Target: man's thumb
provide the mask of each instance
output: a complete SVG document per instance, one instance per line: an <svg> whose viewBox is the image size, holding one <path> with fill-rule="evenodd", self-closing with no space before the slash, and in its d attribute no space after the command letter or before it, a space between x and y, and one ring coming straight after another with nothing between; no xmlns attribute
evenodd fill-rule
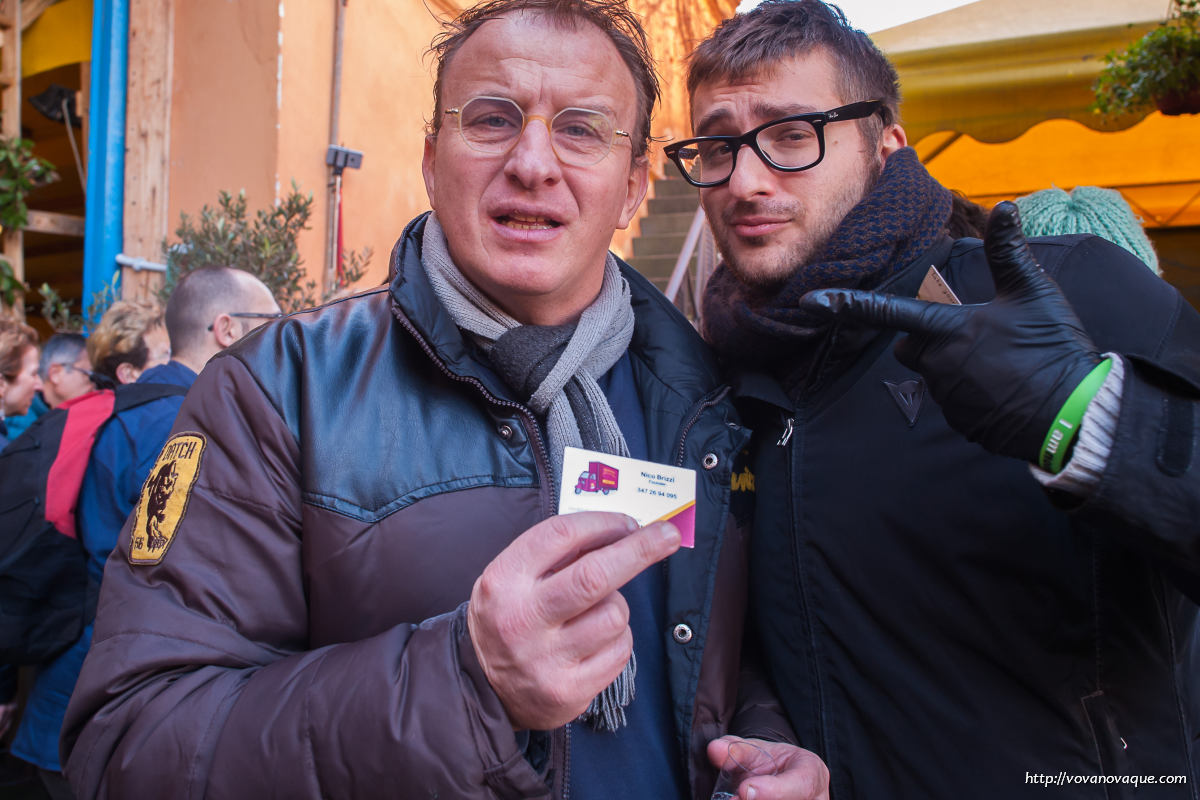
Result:
<svg viewBox="0 0 1200 800"><path fill-rule="evenodd" d="M1021 225L1019 212L1015 203L1004 201L994 207L988 218L984 240L985 253L996 287L997 295L1012 294L1025 287L1037 286L1046 278L1029 249Z"/></svg>

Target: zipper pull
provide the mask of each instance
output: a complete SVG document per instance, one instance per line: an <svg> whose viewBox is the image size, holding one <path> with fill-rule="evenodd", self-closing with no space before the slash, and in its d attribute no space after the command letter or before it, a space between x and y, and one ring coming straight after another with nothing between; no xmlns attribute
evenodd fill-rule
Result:
<svg viewBox="0 0 1200 800"><path fill-rule="evenodd" d="M790 417L786 419L786 426L781 438L777 441L777 446L786 446L792 437L794 430L794 418Z"/></svg>

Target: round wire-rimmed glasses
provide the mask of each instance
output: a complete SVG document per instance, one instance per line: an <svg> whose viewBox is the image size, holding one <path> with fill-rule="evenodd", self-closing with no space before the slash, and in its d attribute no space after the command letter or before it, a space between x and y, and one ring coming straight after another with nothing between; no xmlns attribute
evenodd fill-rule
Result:
<svg viewBox="0 0 1200 800"><path fill-rule="evenodd" d="M572 107L562 109L549 119L540 115L529 115L512 99L478 95L459 107L444 110L445 114L457 117L459 132L467 146L479 152L496 155L507 153L517 142L530 120L541 120L548 128L553 152L562 163L575 166L591 166L601 161L611 150L617 136L631 138L628 132L616 129L614 123L605 113L595 110Z"/></svg>
<svg viewBox="0 0 1200 800"><path fill-rule="evenodd" d="M797 114L770 121L739 136L706 136L681 141L665 146L664 152L677 166L685 179L694 186L705 188L721 185L729 180L735 168L738 154L743 146L747 146L768 166L781 172L799 172L814 167L823 159L825 152L824 126L831 123L866 118L883 106L880 99L849 104L829 111Z"/></svg>

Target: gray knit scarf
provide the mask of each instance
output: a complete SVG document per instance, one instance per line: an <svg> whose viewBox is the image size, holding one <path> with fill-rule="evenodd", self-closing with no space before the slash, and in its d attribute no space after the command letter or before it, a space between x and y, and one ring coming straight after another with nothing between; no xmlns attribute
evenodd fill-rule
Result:
<svg viewBox="0 0 1200 800"><path fill-rule="evenodd" d="M628 447L597 379L616 363L629 346L634 326L630 290L611 253L607 256L602 287L597 299L581 314L577 324L551 327L523 325L505 312L465 278L450 257L443 231L434 213L426 219L422 245L422 262L435 294L460 328L471 334L489 356L495 369L545 423L548 438L555 500L561 488L554 476L561 474L564 447L580 447L628 457ZM619 677L594 699L580 718L596 729L614 731L627 724L624 708L633 700L636 661L632 656Z"/></svg>

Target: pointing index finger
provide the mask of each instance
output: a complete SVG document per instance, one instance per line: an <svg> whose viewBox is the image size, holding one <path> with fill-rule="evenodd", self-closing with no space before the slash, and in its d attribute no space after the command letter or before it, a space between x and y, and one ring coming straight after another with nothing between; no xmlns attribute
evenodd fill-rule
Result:
<svg viewBox="0 0 1200 800"><path fill-rule="evenodd" d="M909 333L938 334L953 330L955 317L962 311L962 307L867 291L846 289L823 289L810 292L802 297L799 304L801 310L828 319L846 319L871 327L900 330Z"/></svg>

